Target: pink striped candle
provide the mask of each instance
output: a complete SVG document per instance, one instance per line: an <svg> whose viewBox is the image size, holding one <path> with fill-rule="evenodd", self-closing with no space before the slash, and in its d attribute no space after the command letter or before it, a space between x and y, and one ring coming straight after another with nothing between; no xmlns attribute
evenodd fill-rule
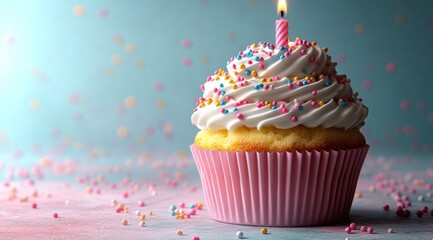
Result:
<svg viewBox="0 0 433 240"><path fill-rule="evenodd" d="M280 20L276 20L276 46L277 48L284 47L288 47L288 36L289 22L283 18L284 14L287 10L287 5L285 0L279 0L278 5L278 11L281 15L281 19Z"/></svg>

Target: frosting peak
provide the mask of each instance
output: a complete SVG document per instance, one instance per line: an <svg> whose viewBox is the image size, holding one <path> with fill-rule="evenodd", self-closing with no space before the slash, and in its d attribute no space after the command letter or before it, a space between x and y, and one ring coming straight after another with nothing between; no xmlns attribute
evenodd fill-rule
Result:
<svg viewBox="0 0 433 240"><path fill-rule="evenodd" d="M192 118L192 123L202 130L217 130L224 129L233 130L243 126L259 129L263 127L270 126L282 129L286 129L301 125L309 127L316 127L320 125L328 128L333 127L347 129L363 127L368 111L351 87L346 75L337 75L335 69L336 63L331 62L331 57L326 54L327 49L320 49L315 42L310 43L305 40L298 39L289 43L288 48L283 47L276 49L273 44L263 42L247 46L246 50L231 58L227 65L228 73L221 69L215 72L202 87L203 95L197 102Z"/></svg>

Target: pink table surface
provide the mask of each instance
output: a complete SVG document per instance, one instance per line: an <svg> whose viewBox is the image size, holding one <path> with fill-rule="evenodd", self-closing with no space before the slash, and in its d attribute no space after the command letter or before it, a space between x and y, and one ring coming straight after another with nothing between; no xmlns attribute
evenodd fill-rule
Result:
<svg viewBox="0 0 433 240"><path fill-rule="evenodd" d="M209 216L197 172L192 160L187 160L181 164L174 162L161 160L142 165L129 163L125 166L116 167L108 166L66 166L60 167L54 164L47 164L39 166L44 175L44 179L38 179L36 174L30 170L28 174L22 172L0 185L0 239L190 239L194 236L198 236L202 239L236 239L236 231L242 231L245 239L425 239L433 239L433 218L430 214L430 210L433 206L433 198L428 184L432 182L432 170L430 161L412 162L400 159L391 163L380 158L369 158L364 165L349 220L329 226L323 226L299 228L268 228L268 234L260 234L260 227L233 225L213 221ZM193 203L202 202L205 206L189 219L177 219L169 214L168 208L172 204L178 205L184 201L187 207ZM412 206L406 208L413 214L408 218L398 217L395 213L396 203L389 192L398 191L410 198ZM352 222L356 222L359 226L374 227L374 235L356 230L349 234L343 231ZM128 212L116 213L116 206L112 206L112 199L128 207ZM139 217L134 213L138 209L146 215L145 226L139 227ZM416 217L416 211L424 206L429 206L429 212L420 218ZM388 203L392 210L387 212L381 208ZM145 201L145 207L138 207L137 201ZM129 220L127 226L120 224L123 219ZM180 236L176 235L176 230L182 230L184 234ZM407 171L408 166L417 166L415 170ZM401 189L403 184L408 186L407 191ZM37 203L37 209L32 209L32 203ZM410 188L416 189L416 193L409 193ZM58 213L59 218L53 218L53 213ZM390 227L395 233L386 233ZM423 201L418 201L418 196L423 196ZM3 166L2 171L6 172L7 166Z"/></svg>

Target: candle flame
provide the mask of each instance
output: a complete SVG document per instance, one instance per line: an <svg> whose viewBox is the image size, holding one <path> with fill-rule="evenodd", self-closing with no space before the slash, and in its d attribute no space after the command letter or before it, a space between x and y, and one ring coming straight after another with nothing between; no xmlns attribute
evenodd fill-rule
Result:
<svg viewBox="0 0 433 240"><path fill-rule="evenodd" d="M278 0L278 8L277 12L280 14L282 11L282 15L286 14L287 12L287 4L286 0Z"/></svg>

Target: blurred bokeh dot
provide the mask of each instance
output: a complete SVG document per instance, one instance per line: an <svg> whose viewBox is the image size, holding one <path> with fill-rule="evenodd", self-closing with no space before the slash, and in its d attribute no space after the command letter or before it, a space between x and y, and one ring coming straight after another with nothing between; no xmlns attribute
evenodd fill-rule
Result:
<svg viewBox="0 0 433 240"><path fill-rule="evenodd" d="M108 17L108 10L104 8L101 8L98 13L98 15L100 18L104 18L103 19Z"/></svg>
<svg viewBox="0 0 433 240"><path fill-rule="evenodd" d="M135 64L135 67L138 69L143 69L145 66L145 62L143 61L144 60L138 59Z"/></svg>
<svg viewBox="0 0 433 240"><path fill-rule="evenodd" d="M183 42L183 47L186 49L191 48L192 44L192 40L190 39L185 39Z"/></svg>
<svg viewBox="0 0 433 240"><path fill-rule="evenodd" d="M429 113L427 117L428 121L433 122L433 113Z"/></svg>
<svg viewBox="0 0 433 240"><path fill-rule="evenodd" d="M145 143L145 137L143 136L138 136L136 139L136 143L138 144L142 144Z"/></svg>
<svg viewBox="0 0 433 240"><path fill-rule="evenodd" d="M368 90L369 90L373 87L373 83L371 81L367 80L363 82L362 85L363 89Z"/></svg>
<svg viewBox="0 0 433 240"><path fill-rule="evenodd" d="M396 66L395 64L391 62L392 63L388 63L386 66L386 70L389 72L391 72L391 73L396 71Z"/></svg>
<svg viewBox="0 0 433 240"><path fill-rule="evenodd" d="M237 34L236 36L236 32L229 32L228 34L228 38L231 42L232 41L236 40Z"/></svg>
<svg viewBox="0 0 433 240"><path fill-rule="evenodd" d="M211 58L207 55L203 55L201 58L202 62L207 64L208 62L209 64L210 59Z"/></svg>
<svg viewBox="0 0 433 240"><path fill-rule="evenodd" d="M131 43L127 43L126 45L125 43L124 50L124 51L128 53L132 53L136 52L136 48L135 44Z"/></svg>
<svg viewBox="0 0 433 240"><path fill-rule="evenodd" d="M338 62L345 62L346 60L346 56L342 54L338 55L337 58Z"/></svg>
<svg viewBox="0 0 433 240"><path fill-rule="evenodd" d="M3 141L4 141L8 138L7 137L5 133L0 131L0 142Z"/></svg>
<svg viewBox="0 0 433 240"><path fill-rule="evenodd" d="M156 107L161 110L164 109L165 109L166 105L165 101L161 100L158 100L156 103Z"/></svg>
<svg viewBox="0 0 433 240"><path fill-rule="evenodd" d="M113 37L113 42L116 44L122 44L123 42L123 36L119 34L115 34Z"/></svg>
<svg viewBox="0 0 433 240"><path fill-rule="evenodd" d="M114 72L115 73L113 69L110 68L104 69L103 73L105 75L103 76L110 77L114 76Z"/></svg>
<svg viewBox="0 0 433 240"><path fill-rule="evenodd" d="M15 43L15 38L12 36L6 36L4 40L5 44L8 46L13 46Z"/></svg>
<svg viewBox="0 0 433 240"><path fill-rule="evenodd" d="M131 96L127 96L129 97L125 98L124 102L124 106L128 108L132 108L136 106L137 101L136 101L135 97Z"/></svg>
<svg viewBox="0 0 433 240"><path fill-rule="evenodd" d="M121 55L117 54L113 55L111 59L112 63L118 65L122 63L122 59L123 60Z"/></svg>
<svg viewBox="0 0 433 240"><path fill-rule="evenodd" d="M41 102L39 100L35 99L31 100L30 99L29 106L31 110L39 110L41 106Z"/></svg>
<svg viewBox="0 0 433 240"><path fill-rule="evenodd" d="M166 123L165 125L164 123L163 130L165 133L169 133L173 132L173 125L170 123Z"/></svg>
<svg viewBox="0 0 433 240"><path fill-rule="evenodd" d="M183 60L183 65L186 67L190 67L192 64L192 59L189 57L185 57Z"/></svg>
<svg viewBox="0 0 433 240"><path fill-rule="evenodd" d="M69 96L68 101L69 99L69 103L73 104L77 104L80 103L81 99L81 96L79 94L75 93L71 93Z"/></svg>
<svg viewBox="0 0 433 240"><path fill-rule="evenodd" d="M408 101L405 100L400 103L400 108L403 110L408 110L410 107L410 105Z"/></svg>
<svg viewBox="0 0 433 240"><path fill-rule="evenodd" d="M118 136L122 138L128 137L129 133L129 132L128 128L124 127L120 127L119 129L118 127L117 134Z"/></svg>
<svg viewBox="0 0 433 240"><path fill-rule="evenodd" d="M399 23L403 23L406 19L406 16L402 14L399 14L395 16L395 22L401 24Z"/></svg>
<svg viewBox="0 0 433 240"><path fill-rule="evenodd" d="M80 5L77 5L73 7L73 14L76 16L83 16L85 13L85 9L84 7Z"/></svg>
<svg viewBox="0 0 433 240"><path fill-rule="evenodd" d="M154 89L157 91L163 91L164 89L164 83L160 82L156 82L154 86Z"/></svg>
<svg viewBox="0 0 433 240"><path fill-rule="evenodd" d="M355 26L355 33L359 35L360 35L364 34L365 30L365 29L364 25L360 24L359 24Z"/></svg>

